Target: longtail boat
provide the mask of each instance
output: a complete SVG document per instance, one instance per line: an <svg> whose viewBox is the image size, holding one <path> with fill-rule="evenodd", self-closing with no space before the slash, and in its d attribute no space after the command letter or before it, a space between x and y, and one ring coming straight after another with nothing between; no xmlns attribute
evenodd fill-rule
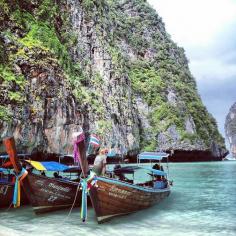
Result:
<svg viewBox="0 0 236 236"><path fill-rule="evenodd" d="M87 178L90 186L89 189L89 194L93 207L95 211L98 223L102 223L112 218L117 216L129 214L149 207L160 202L163 199L170 195L170 185L166 177L167 175L164 171L150 168L144 168L151 172L152 180L140 183L135 183L131 181L115 179L117 178L115 176L111 177L102 177L94 175ZM163 157L167 157L169 154L161 155L157 153L144 153L139 155L139 160L146 159L156 160L160 161ZM87 165L86 160L81 160L81 167L84 173L87 173L88 169ZM158 180L154 179L157 175ZM136 168L132 168L135 170L140 168Z"/></svg>
<svg viewBox="0 0 236 236"><path fill-rule="evenodd" d="M14 193L15 179L13 174L11 174L9 169L1 168L0 169L0 208L7 208L12 206L13 198ZM21 201L22 205L27 204L28 202L28 200L23 190L21 193Z"/></svg>
<svg viewBox="0 0 236 236"><path fill-rule="evenodd" d="M21 181L20 181L23 186L25 192L36 214L54 211L80 205L81 201L81 196L80 185L79 181L71 181L67 179L61 178L49 177L33 173L29 171L26 177ZM16 175L20 176L24 169L18 159L15 146L15 142L13 137L3 140L7 152L13 165ZM81 155L86 152L83 148L84 144L80 149L82 153Z"/></svg>

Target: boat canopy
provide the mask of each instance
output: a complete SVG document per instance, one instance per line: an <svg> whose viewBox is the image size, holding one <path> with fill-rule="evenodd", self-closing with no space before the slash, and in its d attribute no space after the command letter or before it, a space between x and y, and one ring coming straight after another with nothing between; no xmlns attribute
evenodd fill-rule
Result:
<svg viewBox="0 0 236 236"><path fill-rule="evenodd" d="M139 166L126 166L122 167L119 168L115 169L114 170L114 174L133 174L137 169L141 169L140 168Z"/></svg>
<svg viewBox="0 0 236 236"><path fill-rule="evenodd" d="M28 160L25 161L29 163L34 167L34 168L40 171L64 171L69 168L67 167L69 166L63 165L65 164L60 164L60 163L52 161L46 162L40 162Z"/></svg>
<svg viewBox="0 0 236 236"><path fill-rule="evenodd" d="M59 156L61 159L69 157L69 158L73 158L74 160L74 155L72 154L60 154L60 156Z"/></svg>
<svg viewBox="0 0 236 236"><path fill-rule="evenodd" d="M5 159L9 157L8 155L0 155L0 159Z"/></svg>
<svg viewBox="0 0 236 236"><path fill-rule="evenodd" d="M163 171L151 168L146 167L142 167L142 168L151 172L152 172L153 175L163 176L167 176L167 174Z"/></svg>
<svg viewBox="0 0 236 236"><path fill-rule="evenodd" d="M67 173L81 173L82 170L81 169L79 166L71 166L66 169L62 171L64 172Z"/></svg>
<svg viewBox="0 0 236 236"><path fill-rule="evenodd" d="M169 156L170 155L164 152L144 152L142 154L141 152L138 156L138 159L141 160L162 160L164 158Z"/></svg>
<svg viewBox="0 0 236 236"><path fill-rule="evenodd" d="M0 159L4 159L9 158L9 155L7 154L3 155L0 155ZM30 154L17 154L18 157L26 157L32 155Z"/></svg>
<svg viewBox="0 0 236 236"><path fill-rule="evenodd" d="M113 172L117 175L122 174L132 174L136 171L140 169L147 170L147 171L152 173L153 175L166 176L167 174L163 171L151 168L139 166L125 166L114 170Z"/></svg>

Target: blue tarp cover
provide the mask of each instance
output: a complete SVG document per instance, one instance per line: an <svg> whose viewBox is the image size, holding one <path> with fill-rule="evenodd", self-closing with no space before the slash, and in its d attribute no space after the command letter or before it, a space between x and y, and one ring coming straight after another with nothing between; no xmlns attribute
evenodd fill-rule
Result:
<svg viewBox="0 0 236 236"><path fill-rule="evenodd" d="M138 156L138 159L141 160L161 160L165 157L168 157L169 155L169 154L162 152L142 152L144 153L140 153Z"/></svg>
<svg viewBox="0 0 236 236"><path fill-rule="evenodd" d="M40 163L44 166L47 171L63 171L69 168L67 167L69 166L67 166L63 164L58 163L58 162L51 161L49 162L42 162Z"/></svg>

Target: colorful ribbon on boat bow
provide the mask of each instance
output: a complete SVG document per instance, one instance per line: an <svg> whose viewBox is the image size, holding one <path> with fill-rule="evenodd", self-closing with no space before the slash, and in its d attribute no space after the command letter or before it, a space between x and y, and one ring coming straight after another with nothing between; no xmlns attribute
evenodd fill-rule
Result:
<svg viewBox="0 0 236 236"><path fill-rule="evenodd" d="M83 222L87 219L87 200L88 188L87 179L81 179L82 192L82 196L81 211L81 218Z"/></svg>
<svg viewBox="0 0 236 236"><path fill-rule="evenodd" d="M89 193L90 188L94 185L96 186L96 179L95 181L96 176L94 172L92 170L87 178L81 179L80 183L82 187L82 195L81 212L81 218L83 222L87 219L87 197Z"/></svg>
<svg viewBox="0 0 236 236"><path fill-rule="evenodd" d="M21 173L20 171L19 175L16 175L15 185L14 188L13 203L15 208L19 207L20 205L20 200L21 188L20 190L21 181L26 177L28 173L26 169L22 168Z"/></svg>

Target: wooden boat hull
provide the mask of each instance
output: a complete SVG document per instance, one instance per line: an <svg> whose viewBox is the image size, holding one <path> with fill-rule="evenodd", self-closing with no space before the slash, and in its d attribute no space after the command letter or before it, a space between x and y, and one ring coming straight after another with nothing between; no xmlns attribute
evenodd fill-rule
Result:
<svg viewBox="0 0 236 236"><path fill-rule="evenodd" d="M7 208L11 206L13 200L14 188L14 184L10 183L0 183L0 208ZM21 204L24 205L29 203L29 202L23 190L21 193Z"/></svg>
<svg viewBox="0 0 236 236"><path fill-rule="evenodd" d="M99 177L95 184L91 187L90 192L90 197L94 208L96 213L98 223L102 223L114 217L127 214L141 210L149 207L160 202L163 199L169 196L170 192L170 188L162 189L154 189L140 186L123 182L118 180Z"/></svg>
<svg viewBox="0 0 236 236"><path fill-rule="evenodd" d="M28 186L24 186L29 188L28 194L28 198L29 198L32 206L35 213L38 214L49 212L57 210L69 208L73 206L79 206L81 202L81 191L79 188L79 183L60 179L51 178L34 174L28 174L27 179L28 177Z"/></svg>

